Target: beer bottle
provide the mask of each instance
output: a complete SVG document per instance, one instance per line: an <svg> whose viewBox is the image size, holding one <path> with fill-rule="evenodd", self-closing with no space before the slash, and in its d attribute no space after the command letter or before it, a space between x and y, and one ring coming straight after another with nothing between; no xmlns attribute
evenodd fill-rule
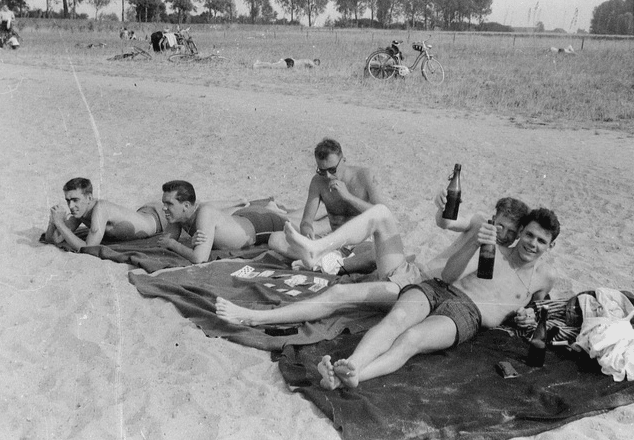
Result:
<svg viewBox="0 0 634 440"><path fill-rule="evenodd" d="M496 245L486 244L482 244L480 248L479 258L478 265L477 273L477 277L483 279L492 279L493 277L495 259L496 249ZM492 220L488 220L488 224L494 224L495 215Z"/></svg>
<svg viewBox="0 0 634 440"><path fill-rule="evenodd" d="M459 207L461 200L461 187L460 180L461 164L455 164L453 173L450 177L450 182L447 188L447 200L442 217L445 219L456 220L458 216Z"/></svg>
<svg viewBox="0 0 634 440"><path fill-rule="evenodd" d="M542 306L537 326L530 341L526 364L529 366L534 367L543 367L545 359L547 340L548 334L547 330L548 306Z"/></svg>

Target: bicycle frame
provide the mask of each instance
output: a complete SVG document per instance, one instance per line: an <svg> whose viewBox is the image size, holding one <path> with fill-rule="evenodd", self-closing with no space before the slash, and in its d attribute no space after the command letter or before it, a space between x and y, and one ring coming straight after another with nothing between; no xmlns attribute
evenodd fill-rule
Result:
<svg viewBox="0 0 634 440"><path fill-rule="evenodd" d="M429 47L426 42L429 40L424 40L421 44L421 50L417 50L418 54L412 65L408 66L403 64L400 57L396 57L399 62L397 66L397 75L404 76L408 75L411 71L415 70L421 61L425 59L431 59L434 57L429 52ZM398 51L402 53L399 46Z"/></svg>

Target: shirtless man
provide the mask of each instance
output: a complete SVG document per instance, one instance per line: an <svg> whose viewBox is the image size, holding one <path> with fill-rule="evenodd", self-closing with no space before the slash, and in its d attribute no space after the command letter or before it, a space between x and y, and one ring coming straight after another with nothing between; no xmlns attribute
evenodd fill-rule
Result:
<svg viewBox="0 0 634 440"><path fill-rule="evenodd" d="M282 231L285 223L292 217L275 206L250 206L231 213L220 209L212 202L197 202L194 188L189 182L178 180L165 183L162 187L163 193L162 199L164 215L173 229L158 240L159 245L175 252L196 264L208 261L211 249L240 249L248 246L268 243L272 232ZM178 240L183 230L191 236L192 247L182 244Z"/></svg>
<svg viewBox="0 0 634 440"><path fill-rule="evenodd" d="M400 291L398 301L384 319L366 333L350 358L337 360L333 365L329 355L324 356L318 366L322 388L333 389L342 386L353 388L358 386L360 382L391 373L399 369L413 356L420 353L428 353L449 348L472 338L480 328L491 328L497 326L533 299L542 299L550 292L555 280L554 270L549 266L536 264L541 256L554 246L560 227L558 219L552 211L540 207L523 218L518 242L514 248L498 247L493 279L487 280L477 278L475 271L459 279L472 258L477 258L476 253L482 243L495 244L494 240L483 234L472 234L459 251L450 257L442 273L444 280L431 280L409 285ZM303 245L307 256L319 255L302 237L296 237L299 245Z"/></svg>
<svg viewBox="0 0 634 440"><path fill-rule="evenodd" d="M101 200L93 198L93 189L90 180L83 178L74 178L67 182L63 188L66 202L70 211L70 218L62 205L53 206L50 211L49 223L45 235L45 240L49 243L59 244L64 241L74 249L78 250L82 247L99 245L104 238L113 241L123 241L144 238L170 231L169 226L162 211L160 203L150 204L144 206L135 211L129 209L105 200ZM89 231L85 240L78 237L74 232L82 224L88 227Z"/></svg>
<svg viewBox="0 0 634 440"><path fill-rule="evenodd" d="M332 139L325 138L316 147L314 153L317 166L316 173L310 182L308 195L299 229L303 236L314 239L318 236L314 229L314 221L321 203L325 206L332 232L351 219L375 205L383 202L380 194L376 178L369 168L347 165L340 144ZM356 256L343 259L343 272L350 272L362 270L369 271L374 270L374 260L371 243L366 243L351 250ZM285 256L296 260L300 257L291 250L283 233L272 234L269 245L272 249ZM350 255L350 251L344 251L344 256Z"/></svg>
<svg viewBox="0 0 634 440"><path fill-rule="evenodd" d="M316 241L315 245L323 244L356 243L370 236L374 238L375 250L379 281L370 283L344 284L336 284L320 295L304 301L296 302L286 306L267 310L256 310L240 307L220 297L216 300L217 315L222 319L231 323L254 326L266 324L276 324L311 321L327 317L340 310L353 309L376 309L387 312L396 301L399 290L407 284L414 283L433 277L416 265L407 263L399 232L397 220L384 205L377 205L351 220L336 231L320 240ZM529 212L528 206L516 199L502 198L496 205L496 220L494 225L487 224L485 214L477 214L468 219L460 217L456 220L444 222L439 226L463 233L450 248L454 254L475 234L479 232L485 236L490 236L500 247L507 247L515 242L519 228L520 219ZM446 199L441 191L435 200L441 213ZM471 272L477 269L477 261L471 261L464 270ZM298 250L300 257L307 258L309 263L318 258ZM444 251L441 255L445 262L449 257ZM295 242L295 234L290 234L290 239ZM435 276L441 277L442 267Z"/></svg>

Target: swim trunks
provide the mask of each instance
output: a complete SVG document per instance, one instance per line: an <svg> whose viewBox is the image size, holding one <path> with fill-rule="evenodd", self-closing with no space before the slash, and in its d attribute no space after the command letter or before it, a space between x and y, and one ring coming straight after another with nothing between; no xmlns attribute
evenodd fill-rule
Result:
<svg viewBox="0 0 634 440"><path fill-rule="evenodd" d="M268 243L269 238L272 232L282 231L287 220L286 218L265 208L258 206L250 206L236 211L233 215L245 218L252 223L255 231L255 245L264 244Z"/></svg>
<svg viewBox="0 0 634 440"><path fill-rule="evenodd" d="M156 230L155 234L159 234L163 232L166 228L168 223L164 212L162 208L162 203L157 202L153 202L142 206L136 211L141 213L151 215L155 222L156 226Z"/></svg>
<svg viewBox="0 0 634 440"><path fill-rule="evenodd" d="M382 281L389 281L398 285L399 289L403 289L409 285L420 283L426 278L424 278L420 269L415 263L406 261L399 266L387 275Z"/></svg>
<svg viewBox="0 0 634 440"><path fill-rule="evenodd" d="M451 319L455 323L457 331L454 346L466 341L474 337L480 329L482 320L480 311L474 302L461 290L437 278L423 281L423 282L406 286L399 292L399 298L404 293L411 289L419 289L427 298L430 304L431 308L430 316L445 316Z"/></svg>

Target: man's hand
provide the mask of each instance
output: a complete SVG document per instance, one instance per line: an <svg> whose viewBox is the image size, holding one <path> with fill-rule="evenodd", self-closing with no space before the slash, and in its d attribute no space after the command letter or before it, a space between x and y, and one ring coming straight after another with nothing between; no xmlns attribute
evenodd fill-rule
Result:
<svg viewBox="0 0 634 440"><path fill-rule="evenodd" d="M203 231L199 230L191 237L191 241L192 247L195 247L199 245L203 244L208 241L208 237Z"/></svg>
<svg viewBox="0 0 634 440"><path fill-rule="evenodd" d="M167 234L164 234L159 237L157 244L161 247L169 249L172 249L173 244L177 242Z"/></svg>
<svg viewBox="0 0 634 440"><path fill-rule="evenodd" d="M329 188L330 192L334 192L338 194L341 198L345 200L350 199L351 195L346 185L343 181L339 180L329 180Z"/></svg>
<svg viewBox="0 0 634 440"><path fill-rule="evenodd" d="M486 244L496 245L497 239L497 227L488 223L482 223L478 233L477 237L479 245Z"/></svg>
<svg viewBox="0 0 634 440"><path fill-rule="evenodd" d="M67 217L67 213L64 207L60 205L56 205L51 208L50 213L50 221L57 227L65 223Z"/></svg>
<svg viewBox="0 0 634 440"><path fill-rule="evenodd" d="M515 323L517 327L522 329L531 328L536 326L536 318L534 310L531 308L519 308L516 312L514 319Z"/></svg>
<svg viewBox="0 0 634 440"><path fill-rule="evenodd" d="M312 226L313 225L300 225L300 234L312 240L316 239L315 238L314 230Z"/></svg>
<svg viewBox="0 0 634 440"><path fill-rule="evenodd" d="M440 211L444 211L447 200L447 190L446 188L442 188L437 194L434 200L434 202L437 207Z"/></svg>

